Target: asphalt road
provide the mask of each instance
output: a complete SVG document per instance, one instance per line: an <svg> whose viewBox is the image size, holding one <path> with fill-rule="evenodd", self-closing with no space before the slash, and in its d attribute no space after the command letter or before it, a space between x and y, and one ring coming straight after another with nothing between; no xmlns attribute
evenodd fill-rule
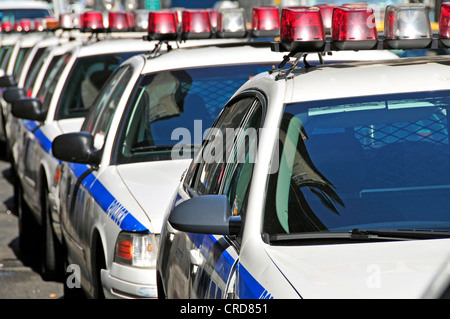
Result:
<svg viewBox="0 0 450 319"><path fill-rule="evenodd" d="M5 158L3 145L0 145L0 299L58 299L64 297L63 290L63 284L59 282L48 281L44 281L39 273L39 262L38 253L26 256L22 255L19 250L18 225L18 219L15 214L13 197L14 193L13 186L11 165Z"/></svg>

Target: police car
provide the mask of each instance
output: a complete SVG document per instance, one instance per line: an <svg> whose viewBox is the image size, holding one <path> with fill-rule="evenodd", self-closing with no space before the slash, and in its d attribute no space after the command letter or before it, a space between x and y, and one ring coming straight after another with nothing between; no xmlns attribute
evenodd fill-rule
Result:
<svg viewBox="0 0 450 319"><path fill-rule="evenodd" d="M450 217L448 209L450 182L448 122L450 69L448 56L365 62L296 67L296 63L287 70L278 69L255 76L239 89L228 103L210 131L180 184L167 214L161 235L157 266L159 296L170 298L420 298L429 296L430 286L447 265L450 252ZM280 42L273 45L275 51L290 51L288 56L297 60L333 48L352 50L366 48L391 47L405 49L448 45L449 4L443 4L439 37L431 34L427 13L422 5L394 5L386 7L385 34L378 35L370 25L357 23L370 21L367 8L341 6L334 10L331 37L325 38L318 19L315 8L283 10ZM295 25L302 20L310 23Z"/></svg>
<svg viewBox="0 0 450 319"><path fill-rule="evenodd" d="M172 11L153 12L153 21L160 19L160 25L149 25L149 38L162 41L156 48L169 46L167 51L136 56L125 62L112 77L84 122L80 132L60 135L54 139L52 146L53 155L62 161L58 171L59 181L58 185L60 217L69 263L81 267L81 287L91 297L124 298L157 298L155 266L163 217L183 173L188 167L196 147L200 145L204 133L213 123L226 102L239 87L254 75L276 66L285 54L270 51L267 42L225 39L193 40L199 37L209 37L211 32L207 10L184 10L181 33L190 40L180 43L171 41L179 36L174 22L176 17ZM359 58L372 59L394 56L386 51L378 54L362 53ZM201 32L189 31L189 25L202 19L207 20ZM333 58L352 60L359 55L338 53ZM163 34L158 28L171 31ZM222 16L231 12L223 11Z"/></svg>
<svg viewBox="0 0 450 319"><path fill-rule="evenodd" d="M153 48L152 44L138 39L129 38L125 39L116 38L101 40L92 39L80 46L76 46L63 56L58 68L53 69L53 74L48 78L49 83L40 84L44 95L33 98L23 98L15 101L12 105L12 115L21 121L22 129L11 130L11 132L23 132L15 140L22 139L20 143L16 143L14 150L16 162L14 162L18 181L15 186L15 190L18 201L19 233L21 249L34 249L32 244L41 241L42 263L43 275L50 277L56 275L57 247L58 242L53 230L59 224L59 220L51 216L48 201L49 188L54 179L55 168L60 163L51 155L51 143L55 136L65 133L79 130L84 118L105 82L111 74L123 61L136 54L147 52ZM92 31L95 22L95 30L99 30L97 22L101 21L102 16L93 11L84 14L85 21L83 28L87 31ZM110 19L109 29L114 26Z"/></svg>

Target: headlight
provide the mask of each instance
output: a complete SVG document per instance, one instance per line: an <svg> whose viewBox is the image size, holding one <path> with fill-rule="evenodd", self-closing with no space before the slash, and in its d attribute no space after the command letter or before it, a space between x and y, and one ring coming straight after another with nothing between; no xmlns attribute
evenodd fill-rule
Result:
<svg viewBox="0 0 450 319"><path fill-rule="evenodd" d="M114 261L118 263L132 266L148 268L156 268L156 261L159 243L159 238L154 234L126 232L121 232L118 237L116 245Z"/></svg>

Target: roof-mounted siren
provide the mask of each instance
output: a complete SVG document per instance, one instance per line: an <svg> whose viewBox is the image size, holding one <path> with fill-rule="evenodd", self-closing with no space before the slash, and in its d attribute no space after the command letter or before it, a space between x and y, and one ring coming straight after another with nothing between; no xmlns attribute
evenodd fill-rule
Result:
<svg viewBox="0 0 450 319"><path fill-rule="evenodd" d="M211 27L213 32L216 32L218 23L218 10L214 9L207 9L208 13L209 11L210 21Z"/></svg>
<svg viewBox="0 0 450 319"><path fill-rule="evenodd" d="M272 6L261 6L257 7L254 7L252 13L252 37L277 37L280 32L280 15L278 7Z"/></svg>
<svg viewBox="0 0 450 319"><path fill-rule="evenodd" d="M2 32L4 32L8 33L12 31L13 30L13 26L12 26L10 21L4 21L6 22L2 22L1 26L2 30Z"/></svg>
<svg viewBox="0 0 450 319"><path fill-rule="evenodd" d="M334 8L332 17L331 36L333 48L339 50L367 50L374 49L378 43L378 34L375 21L374 11L371 7L365 6L342 6Z"/></svg>
<svg viewBox="0 0 450 319"><path fill-rule="evenodd" d="M317 52L322 51L325 45L325 35L322 18L320 13L320 9L316 7L312 7L308 8L286 8L282 10L280 34L280 40L282 48L287 51L306 52Z"/></svg>
<svg viewBox="0 0 450 319"><path fill-rule="evenodd" d="M450 47L450 2L446 2L441 4L439 22L439 40L441 44L442 44L446 47Z"/></svg>
<svg viewBox="0 0 450 319"><path fill-rule="evenodd" d="M136 31L148 31L149 10L139 9L134 12L134 23L133 30Z"/></svg>
<svg viewBox="0 0 450 319"><path fill-rule="evenodd" d="M151 40L176 40L178 35L177 30L177 19L176 12L167 10L161 10L159 11L150 11L148 17L148 38Z"/></svg>
<svg viewBox="0 0 450 319"><path fill-rule="evenodd" d="M44 31L43 23L43 19L41 18L38 18L34 19L34 30L40 32Z"/></svg>
<svg viewBox="0 0 450 319"><path fill-rule="evenodd" d="M424 4L405 4L389 5L386 7L384 28L385 44L392 49L419 49L426 48L432 43L432 30L427 8Z"/></svg>
<svg viewBox="0 0 450 319"><path fill-rule="evenodd" d="M245 18L245 12L243 8L231 8L227 9L221 9L218 14L217 25L217 37L222 38L238 38L245 37L247 33Z"/></svg>
<svg viewBox="0 0 450 319"><path fill-rule="evenodd" d="M80 17L80 23L81 31L84 32L90 32L95 33L104 32L104 28L103 17L102 13L98 11L88 11L83 13Z"/></svg>
<svg viewBox="0 0 450 319"><path fill-rule="evenodd" d="M61 13L59 16L59 25L61 29L66 30L71 30L76 28L76 26L73 17L70 13Z"/></svg>
<svg viewBox="0 0 450 319"><path fill-rule="evenodd" d="M51 17L47 17L42 20L43 29L49 31L54 31L58 29L59 27L59 23L55 18Z"/></svg>
<svg viewBox="0 0 450 319"><path fill-rule="evenodd" d="M125 12L114 12L110 11L109 13L108 11L108 26L107 31L110 32L122 32L129 31L131 28L133 23L131 20L129 13Z"/></svg>
<svg viewBox="0 0 450 319"><path fill-rule="evenodd" d="M182 19L181 38L182 40L193 39L206 39L210 38L212 34L212 30L210 20L209 11L202 9L197 10L184 10L182 13Z"/></svg>
<svg viewBox="0 0 450 319"><path fill-rule="evenodd" d="M332 17L334 8L337 7L337 4L318 4L320 5L315 5L320 9L324 27L326 35L327 34L331 34Z"/></svg>

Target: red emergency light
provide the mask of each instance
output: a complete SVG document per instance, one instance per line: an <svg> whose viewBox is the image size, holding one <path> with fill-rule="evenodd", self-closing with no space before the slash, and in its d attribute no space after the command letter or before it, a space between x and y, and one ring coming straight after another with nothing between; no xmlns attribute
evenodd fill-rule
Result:
<svg viewBox="0 0 450 319"><path fill-rule="evenodd" d="M2 26L2 32L10 32L14 29L13 28L10 21L5 21L4 23L3 21L1 28Z"/></svg>
<svg viewBox="0 0 450 319"><path fill-rule="evenodd" d="M441 43L448 47L450 46L450 3L446 2L441 4L439 22L439 36Z"/></svg>
<svg viewBox="0 0 450 319"><path fill-rule="evenodd" d="M212 34L212 31L209 14L207 10L184 10L182 13L182 22L181 37L183 40L190 39L201 39L210 38Z"/></svg>
<svg viewBox="0 0 450 319"><path fill-rule="evenodd" d="M154 40L173 40L177 39L177 19L176 12L170 11L150 11L148 21L148 35L149 39Z"/></svg>
<svg viewBox="0 0 450 319"><path fill-rule="evenodd" d="M280 29L280 19L279 8L272 6L261 6L259 7L254 7L252 14L252 35L255 37L275 37L279 35Z"/></svg>
<svg viewBox="0 0 450 319"><path fill-rule="evenodd" d="M330 33L331 29L332 21L332 17L334 8L337 7L337 4L321 4L316 6L320 9L323 22L325 30L326 33Z"/></svg>
<svg viewBox="0 0 450 319"><path fill-rule="evenodd" d="M130 29L132 25L132 22L130 26L130 21L129 14L125 12L109 12L108 15L108 31L111 32L115 32L126 31L130 30Z"/></svg>
<svg viewBox="0 0 450 319"><path fill-rule="evenodd" d="M333 45L340 50L366 50L373 49L378 43L378 33L376 27L373 9L367 6L344 6L334 8L332 19L331 34Z"/></svg>
<svg viewBox="0 0 450 319"><path fill-rule="evenodd" d="M101 12L95 11L89 11L82 14L80 19L81 23L81 27L82 31L87 32L103 32L104 30L103 16Z"/></svg>
<svg viewBox="0 0 450 319"><path fill-rule="evenodd" d="M281 45L288 51L294 50L303 51L319 51L323 49L325 45L325 35L322 18L320 13L320 9L316 7L309 8L286 8L282 10L280 37Z"/></svg>

